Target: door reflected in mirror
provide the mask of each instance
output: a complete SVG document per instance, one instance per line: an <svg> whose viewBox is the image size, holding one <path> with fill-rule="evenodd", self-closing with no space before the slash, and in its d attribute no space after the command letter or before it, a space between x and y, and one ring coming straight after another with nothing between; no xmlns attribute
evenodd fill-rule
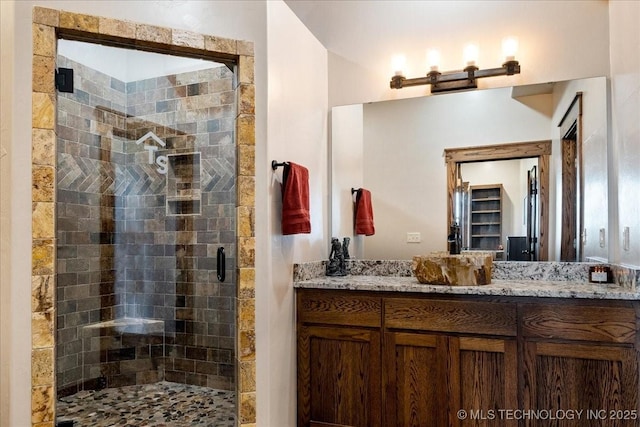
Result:
<svg viewBox="0 0 640 427"><path fill-rule="evenodd" d="M444 150L447 170L448 217L450 223L463 223L467 228L467 241L470 249L495 251L495 259L503 259L517 261L545 261L549 259L549 162L552 146L552 141L534 141L532 142L447 149ZM522 211L526 215L524 223L524 236L504 234L515 231L522 233L521 229L510 227L509 215L514 211L508 202L510 197L524 197L524 205ZM459 215L456 211L464 212L463 199L467 199L468 211L466 215ZM473 178L476 185L471 185L463 176L463 170L466 170L466 177ZM513 246L514 241L519 241L517 254ZM461 188L469 192L460 196ZM506 241L506 258L504 250Z"/></svg>
<svg viewBox="0 0 640 427"><path fill-rule="evenodd" d="M460 165L459 188L456 188L456 199L454 203L454 221L461 225L462 243L462 250L485 250L496 251L496 260L537 260L538 224L538 188L536 176L537 158L518 159L464 163ZM525 241L524 247L515 251L513 242Z"/></svg>

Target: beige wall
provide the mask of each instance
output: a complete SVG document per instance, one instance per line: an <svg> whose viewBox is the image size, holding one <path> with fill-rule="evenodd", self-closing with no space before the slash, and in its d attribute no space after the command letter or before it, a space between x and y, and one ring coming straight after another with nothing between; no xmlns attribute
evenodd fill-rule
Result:
<svg viewBox="0 0 640 427"><path fill-rule="evenodd" d="M418 25L413 21L397 30L398 37L371 40L357 34L357 22L353 43L358 45L348 47L360 52L356 61L341 54L341 40L330 39L329 74L329 101L332 106L420 96L430 93L424 86L397 90L389 90L389 81L392 74L391 57L402 52L407 58L407 77L418 77L426 74L425 51L429 48L438 47L442 57L441 70L458 70L462 68L462 48L472 40L480 47L479 65L482 69L501 66L501 39L512 34L519 38L518 58L523 69L520 75L480 79L479 88L499 87L609 75L609 4L621 9L623 1L531 1L511 0L491 2L465 1L452 1L433 2L433 9L415 6L412 19L423 23ZM376 11L385 8L385 2L355 2L362 10L362 15L384 28L394 24L392 10L381 16L376 16ZM415 34L408 31L415 28Z"/></svg>
<svg viewBox="0 0 640 427"><path fill-rule="evenodd" d="M267 213L256 218L258 224L256 280L262 280L256 289L257 313L256 325L258 365L258 410L260 426L295 426L296 402L296 356L294 291L292 285L293 263L322 259L328 257L327 152L327 82L326 51L284 3L267 1L268 75L268 124L266 152L257 156L256 195L256 215L264 208ZM280 227L282 167L275 172L270 167L271 160L290 161L303 165L309 170L311 233L282 236Z"/></svg>
<svg viewBox="0 0 640 427"><path fill-rule="evenodd" d="M0 403L0 426L10 426L10 403L11 384L21 377L30 379L29 364L14 367L11 362L15 355L9 350L14 345L10 321L14 313L11 305L13 292L12 279L14 271L11 267L12 260L11 243L11 194L10 190L12 174L11 162L12 154L12 148L9 143L13 129L11 110L12 100L13 66L12 62L13 52L12 47L14 38L13 33L13 25L14 4L10 2L0 2L0 158ZM30 381L23 381L17 389L22 399L28 398L30 386ZM29 337L23 337L20 346L23 351L30 349L30 341L25 341ZM25 235L23 246L30 239ZM24 331L23 335L27 335L30 331ZM22 276L31 273L27 270Z"/></svg>
<svg viewBox="0 0 640 427"><path fill-rule="evenodd" d="M640 9L640 1L610 1L611 55L611 76L612 86L611 97L612 149L609 173L612 189L618 197L614 199L613 208L617 210L612 214L617 220L619 228L614 229L614 260L640 268L640 167L640 82ZM623 232L625 227L629 227L629 250L623 248Z"/></svg>

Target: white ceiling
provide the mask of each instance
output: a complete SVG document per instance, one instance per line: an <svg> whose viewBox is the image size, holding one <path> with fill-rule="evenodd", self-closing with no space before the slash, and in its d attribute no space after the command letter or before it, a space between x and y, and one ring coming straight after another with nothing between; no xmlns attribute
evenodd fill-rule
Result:
<svg viewBox="0 0 640 427"><path fill-rule="evenodd" d="M501 1L369 0L285 0L286 4L325 47L332 52L366 68L379 65L381 60L389 61L394 54L406 52L422 52L431 47L438 47L444 42L461 46L459 52L447 52L457 57L451 63L461 62L463 45L475 40L468 27L482 27L488 24L495 26L496 16L500 17L502 32L503 36L518 35L517 22L521 20L531 0L513 1Z"/></svg>
<svg viewBox="0 0 640 427"><path fill-rule="evenodd" d="M426 73L426 49L437 48L441 53L441 69L449 71L463 69L462 51L467 43L478 43L480 52L478 63L479 68L491 68L500 66L503 60L501 42L504 37L515 36L521 41L517 58L529 75L527 79L533 82L544 82L548 73L561 77L572 72L549 72L552 61L556 60L553 69L570 70L574 63L588 62L586 53L598 60L606 52L606 40L590 41L587 47L582 41L586 35L606 33L607 24L606 2L584 0L340 0L283 0L326 49L356 67L386 75L392 76L391 57L403 53L407 58L406 77L417 77ZM530 64L536 64L537 70L533 70Z"/></svg>

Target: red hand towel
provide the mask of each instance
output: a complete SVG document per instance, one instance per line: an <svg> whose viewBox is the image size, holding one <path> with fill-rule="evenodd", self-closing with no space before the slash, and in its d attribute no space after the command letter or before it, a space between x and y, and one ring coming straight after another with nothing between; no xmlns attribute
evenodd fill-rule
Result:
<svg viewBox="0 0 640 427"><path fill-rule="evenodd" d="M370 191L360 188L357 192L355 206L355 234L363 234L367 236L374 235L375 231L373 219L373 211L371 201L371 195Z"/></svg>
<svg viewBox="0 0 640 427"><path fill-rule="evenodd" d="M311 233L309 202L309 174L307 168L291 162L284 164L283 179L282 198L283 202L282 213L282 231L283 235L306 233Z"/></svg>

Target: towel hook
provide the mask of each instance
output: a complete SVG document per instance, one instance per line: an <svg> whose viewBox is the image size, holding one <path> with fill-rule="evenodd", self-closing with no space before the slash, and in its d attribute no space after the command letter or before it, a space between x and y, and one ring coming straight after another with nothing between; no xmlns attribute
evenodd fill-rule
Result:
<svg viewBox="0 0 640 427"><path fill-rule="evenodd" d="M352 195L358 191L360 189L357 189L353 187L351 189L351 193Z"/></svg>
<svg viewBox="0 0 640 427"><path fill-rule="evenodd" d="M280 163L276 161L278 160L272 160L271 165L272 169L275 171L278 167L283 166L284 166L288 163L286 162L282 162Z"/></svg>

